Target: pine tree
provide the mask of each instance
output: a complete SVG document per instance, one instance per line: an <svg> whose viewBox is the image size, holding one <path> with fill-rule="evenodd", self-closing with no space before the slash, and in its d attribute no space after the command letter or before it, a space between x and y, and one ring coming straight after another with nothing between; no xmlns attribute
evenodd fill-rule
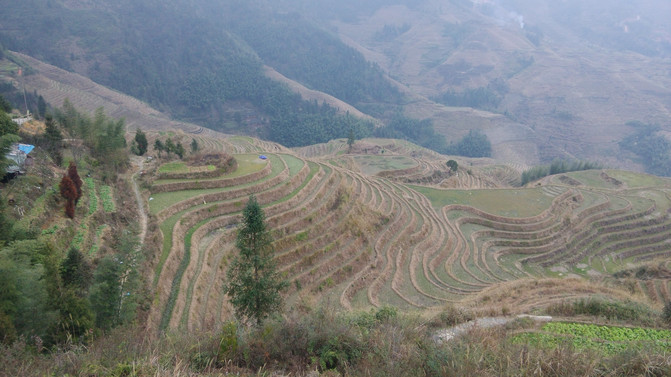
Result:
<svg viewBox="0 0 671 377"><path fill-rule="evenodd" d="M134 139L137 145L138 150L137 154L141 156L145 154L148 148L148 141L144 132L138 128L136 131L135 139Z"/></svg>
<svg viewBox="0 0 671 377"><path fill-rule="evenodd" d="M164 145L164 149L167 153L169 157L170 152L171 153L174 152L175 146L175 145L171 138L167 139Z"/></svg>
<svg viewBox="0 0 671 377"><path fill-rule="evenodd" d="M61 280L65 288L72 288L77 292L81 294L87 291L92 281L92 266L78 249L71 247L68 252L66 258L61 263L59 271Z"/></svg>
<svg viewBox="0 0 671 377"><path fill-rule="evenodd" d="M47 106L47 104L43 96L41 95L39 95L38 100L38 115L42 118L44 118L46 114Z"/></svg>
<svg viewBox="0 0 671 377"><path fill-rule="evenodd" d="M160 158L161 153L164 149L164 145L161 141L161 140L157 138L155 141L154 146L154 150L157 151L158 157Z"/></svg>
<svg viewBox="0 0 671 377"><path fill-rule="evenodd" d="M120 277L122 273L120 263L109 255L101 260L94 274L94 283L91 288L90 297L91 308L95 314L95 325L104 330L108 330L115 326L119 323L119 311L121 296L121 290Z"/></svg>
<svg viewBox="0 0 671 377"><path fill-rule="evenodd" d="M51 156L56 164L60 164L62 160L62 156L60 150L60 146L62 139L62 135L60 131L57 127L52 115L48 113L45 118L45 127L46 125L44 136L47 151Z"/></svg>
<svg viewBox="0 0 671 377"><path fill-rule="evenodd" d="M192 138L192 140L191 145L190 143L192 153L194 153L198 151L199 150L199 146L197 140L194 138Z"/></svg>
<svg viewBox="0 0 671 377"><path fill-rule="evenodd" d="M3 198L0 195L0 248L5 244L3 243L9 242L12 238L12 233L13 223L10 217L7 216L5 212L6 208L6 204Z"/></svg>
<svg viewBox="0 0 671 377"><path fill-rule="evenodd" d="M280 292L289 285L278 273L273 259L272 238L266 227L264 213L253 194L249 200L243 212L243 222L237 233L236 245L240 252L238 256L233 260L227 274L227 280L225 291L229 297L238 317L242 319L253 319L258 325L273 312L281 310L283 303Z"/></svg>
<svg viewBox="0 0 671 377"><path fill-rule="evenodd" d="M175 155L176 153L181 160L184 156L185 150L181 142L177 142L175 145L174 149Z"/></svg>

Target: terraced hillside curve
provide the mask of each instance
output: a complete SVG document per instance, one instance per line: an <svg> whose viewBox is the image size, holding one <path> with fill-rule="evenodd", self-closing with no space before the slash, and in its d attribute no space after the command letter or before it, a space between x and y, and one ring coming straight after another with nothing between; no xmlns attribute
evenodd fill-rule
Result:
<svg viewBox="0 0 671 377"><path fill-rule="evenodd" d="M308 298L339 305L344 309L365 309L389 304L404 310L429 310L450 303L468 303L490 294L492 290L531 279L571 277L584 280L598 276L611 276L615 272L671 253L670 236L671 184L658 178L649 186L639 184L649 177L614 171L593 171L565 174L571 179L549 179L528 188L470 189L441 189L439 183L428 186L406 184L397 177L419 173L439 162L429 156L407 157L416 165L381 175L345 168L339 150L316 158L301 157L285 149L246 138L229 138L208 144L205 151L232 153L238 161L238 169L225 175L188 179L170 178L153 180L149 209L159 224L162 248L156 253L154 275L155 300L150 321L156 328L210 328L231 318L232 311L222 290L226 269L236 250L234 244L239 215L250 193L255 195L263 207L274 238L275 259L283 275L292 283L285 295L288 306ZM572 290L569 284L557 284L557 292L540 296L534 305L605 292L612 295L612 288ZM657 303L669 296L669 280L659 278L640 285L640 291ZM237 152L263 151L268 160L260 160L257 153Z"/></svg>

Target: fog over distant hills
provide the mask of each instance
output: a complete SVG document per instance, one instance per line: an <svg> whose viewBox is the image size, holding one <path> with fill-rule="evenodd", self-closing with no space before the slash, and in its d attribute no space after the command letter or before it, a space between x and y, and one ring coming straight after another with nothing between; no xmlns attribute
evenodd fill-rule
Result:
<svg viewBox="0 0 671 377"><path fill-rule="evenodd" d="M347 129L355 125L359 136L374 136L380 126L402 116L418 120L445 137L444 145L455 142L472 130L482 131L491 141L493 158L525 167L558 159L584 159L598 161L606 165L669 174L667 137L671 131L671 28L668 22L671 4L663 1L494 0L318 1L297 0L275 1L100 1L28 0L20 2L1 0L6 16L0 22L0 43L9 50L18 51L88 77L97 82L136 97L177 118L225 132L253 134L292 146L324 141L336 137L346 137ZM264 74L275 71L304 89L302 98ZM375 119L347 117L337 111L339 100ZM634 139L664 146L651 156ZM422 143L422 137L397 128L394 134ZM314 98L334 98L326 106ZM307 91L322 92L326 95L306 97ZM425 141L434 137L432 131L423 132ZM437 143L434 149L448 151Z"/></svg>

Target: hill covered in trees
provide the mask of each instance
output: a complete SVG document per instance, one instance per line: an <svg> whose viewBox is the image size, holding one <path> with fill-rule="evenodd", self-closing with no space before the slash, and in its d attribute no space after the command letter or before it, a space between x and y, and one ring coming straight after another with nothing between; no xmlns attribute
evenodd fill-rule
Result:
<svg viewBox="0 0 671 377"><path fill-rule="evenodd" d="M114 3L92 2L79 6L51 0L46 6L38 1L3 3L7 12L15 16L4 20L0 40L6 48L23 52L58 66L85 75L102 84L139 98L175 117L203 124L214 129L231 132L255 133L289 145L306 145L346 136L349 128L354 128L363 136L369 135L371 126L359 120L340 115L326 104L306 102L282 85L266 77L262 68L263 64L273 65L280 73L300 81L312 88L328 93L353 104L374 103L398 104L402 96L384 77L380 70L351 48L297 16L279 17L246 2L224 2L211 9L200 3L132 1ZM252 104L252 112L243 104Z"/></svg>

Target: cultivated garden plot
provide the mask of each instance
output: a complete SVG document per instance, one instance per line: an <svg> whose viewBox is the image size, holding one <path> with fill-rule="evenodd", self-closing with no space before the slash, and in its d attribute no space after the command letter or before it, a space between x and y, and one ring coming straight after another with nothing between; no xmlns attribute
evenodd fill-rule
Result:
<svg viewBox="0 0 671 377"><path fill-rule="evenodd" d="M570 345L578 350L586 350L595 351L607 354L614 354L629 350L638 349L659 352L671 352L671 331L645 328L635 328L564 322L551 322L542 326L539 332L525 332L512 336L512 342L525 343L537 347L555 348L561 345Z"/></svg>

